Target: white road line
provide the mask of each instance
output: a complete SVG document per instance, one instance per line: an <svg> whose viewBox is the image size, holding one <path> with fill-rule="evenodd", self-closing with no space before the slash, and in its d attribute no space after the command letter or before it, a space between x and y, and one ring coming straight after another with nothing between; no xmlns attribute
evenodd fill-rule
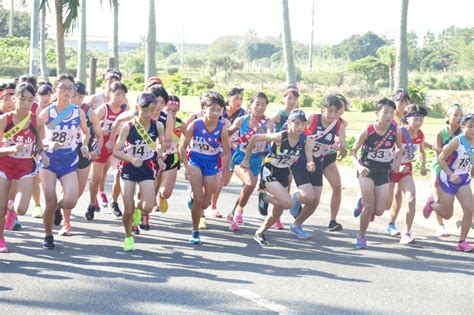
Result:
<svg viewBox="0 0 474 315"><path fill-rule="evenodd" d="M280 304L278 304L268 300L261 296L249 290L230 290L232 293L249 300L263 307L275 312L280 313L292 313L288 308Z"/></svg>

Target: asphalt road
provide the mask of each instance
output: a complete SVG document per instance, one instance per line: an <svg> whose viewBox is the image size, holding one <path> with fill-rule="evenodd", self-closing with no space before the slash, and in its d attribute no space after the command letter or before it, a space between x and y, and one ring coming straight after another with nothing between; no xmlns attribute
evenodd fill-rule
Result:
<svg viewBox="0 0 474 315"><path fill-rule="evenodd" d="M204 245L190 245L187 241L190 235L190 213L186 206L186 184L180 176L167 214L153 213L151 220L152 230L136 237L137 252L127 253L122 250L123 229L120 221L107 210L100 211L93 222L86 222L82 215L87 206L85 197L80 200L74 212L71 237L55 237L58 248L52 251L42 250L42 220L22 217L23 231L5 233L11 253L0 255L0 314L61 313L259 313L404 313L473 314L474 288L474 253L463 253L453 250L458 238L453 236L441 240L433 236L433 229L418 217L414 229L417 245L404 246L384 232L389 215L377 219L368 229L369 250L356 250L353 245L359 222L352 217L352 207L358 191L350 185L345 185L343 205L338 219L344 226L344 230L336 233L326 231L329 215L329 193L325 191L320 209L307 223L306 229L313 232L312 238L306 241L298 240L290 231L267 231L267 236L276 246L262 249L253 239L253 235L262 218L256 212L256 195L251 199L243 226L239 232L230 232L224 219L208 219L208 230L203 232ZM224 192L220 204L222 213L233 204L241 187L234 181ZM292 220L286 213L283 220L287 228ZM470 241L474 242L472 231Z"/></svg>

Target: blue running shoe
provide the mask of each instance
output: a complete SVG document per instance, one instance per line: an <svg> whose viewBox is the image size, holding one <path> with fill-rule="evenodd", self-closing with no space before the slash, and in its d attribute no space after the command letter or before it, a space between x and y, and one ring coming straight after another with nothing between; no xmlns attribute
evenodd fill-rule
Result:
<svg viewBox="0 0 474 315"><path fill-rule="evenodd" d="M290 231L294 233L300 239L308 239L312 236L311 235L307 233L303 230L301 226L291 225L290 227Z"/></svg>
<svg viewBox="0 0 474 315"><path fill-rule="evenodd" d="M360 249L368 249L367 241L365 237L360 237L362 236L358 237L357 237L356 241L355 248Z"/></svg>
<svg viewBox="0 0 474 315"><path fill-rule="evenodd" d="M200 232L198 231L194 231L192 232L192 236L189 240L189 243L194 244L202 244L201 238L200 236Z"/></svg>
<svg viewBox="0 0 474 315"><path fill-rule="evenodd" d="M354 207L354 211L353 213L355 218L359 217L363 209L363 202L362 197L360 197L355 208Z"/></svg>
<svg viewBox="0 0 474 315"><path fill-rule="evenodd" d="M301 211L301 202L298 197L299 197L299 192L295 192L293 195L293 205L290 209L290 214L296 219Z"/></svg>
<svg viewBox="0 0 474 315"><path fill-rule="evenodd" d="M18 231L22 229L22 225L18 219L19 218L16 218L14 223L13 230L14 231Z"/></svg>
<svg viewBox="0 0 474 315"><path fill-rule="evenodd" d="M396 227L394 223L390 223L387 228L387 232L391 235L389 236L400 236L401 234L400 232Z"/></svg>

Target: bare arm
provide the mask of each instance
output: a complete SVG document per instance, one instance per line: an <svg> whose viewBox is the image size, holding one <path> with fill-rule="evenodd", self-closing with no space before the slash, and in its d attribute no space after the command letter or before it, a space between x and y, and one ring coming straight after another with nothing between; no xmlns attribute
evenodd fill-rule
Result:
<svg viewBox="0 0 474 315"><path fill-rule="evenodd" d="M460 182L459 181L459 177L452 172L447 163L446 160L454 151L456 151L460 144L459 138L454 138L445 146L440 154L439 153L438 160L439 164L449 177L452 182L456 183Z"/></svg>
<svg viewBox="0 0 474 315"><path fill-rule="evenodd" d="M367 176L370 171L366 167L361 164L357 157L357 153L367 139L368 135L367 131L365 128L359 135L354 144L350 152L350 158L353 164L357 169L361 175L366 176Z"/></svg>
<svg viewBox="0 0 474 315"><path fill-rule="evenodd" d="M185 167L188 168L189 164L188 163L187 157L188 153L188 147L192 138L194 130L194 121L192 121L188 126L185 134L185 138L181 147L181 155L183 158L183 162Z"/></svg>
<svg viewBox="0 0 474 315"><path fill-rule="evenodd" d="M420 172L424 177L426 174L426 162L425 145L426 143L423 137L423 141L420 144L419 159L421 164L420 168Z"/></svg>

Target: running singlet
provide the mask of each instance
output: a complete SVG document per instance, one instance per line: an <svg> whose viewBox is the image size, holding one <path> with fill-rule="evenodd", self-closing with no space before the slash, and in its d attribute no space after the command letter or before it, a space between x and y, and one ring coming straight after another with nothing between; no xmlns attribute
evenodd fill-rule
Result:
<svg viewBox="0 0 474 315"><path fill-rule="evenodd" d="M298 141L294 147L291 147L289 142L288 135L288 131L281 131L282 139L280 145L278 145L274 142L272 145L269 153L265 159L265 163L269 163L273 166L277 168L288 168L298 161L298 159L305 153L304 149L306 141L307 136L303 133L299 137Z"/></svg>
<svg viewBox="0 0 474 315"><path fill-rule="evenodd" d="M243 109L241 108L233 114L229 116L227 111L225 110L222 116L222 117L228 119L232 125L237 118L244 116L245 114L246 116L246 111ZM229 139L232 144L238 145L239 135L236 131L235 133L234 132L230 137L230 139Z"/></svg>
<svg viewBox="0 0 474 315"><path fill-rule="evenodd" d="M463 134L456 137L459 142L458 148L447 158L447 162L448 166L454 174L458 175L467 174L470 176L471 168L472 167L470 155L461 141L465 141L468 145L469 143ZM471 146L471 150L473 149Z"/></svg>
<svg viewBox="0 0 474 315"><path fill-rule="evenodd" d="M409 156L410 154L410 149L406 139L404 135L402 138L402 148L403 156L402 154L401 164L408 164L411 160ZM418 151L420 150L420 146L423 141L424 143L424 135L422 131L418 129L418 133L416 137L417 138L411 139L411 143L413 147L413 151L412 154L414 154Z"/></svg>
<svg viewBox="0 0 474 315"><path fill-rule="evenodd" d="M338 135L341 124L339 120L338 120L331 124L326 128L323 126L322 119L322 114L315 115L311 125L308 129L305 129L305 132L308 137L315 141L315 144L313 148L313 156L315 160L322 160L323 157L331 152L332 146L334 145L336 136Z"/></svg>
<svg viewBox="0 0 474 315"><path fill-rule="evenodd" d="M245 115L244 117L243 115L242 123L239 131L240 137L248 133L251 129L249 126L249 123L250 115ZM253 155L263 155L265 151L266 147L266 142L262 142L260 141L255 143L255 147L253 149L251 153ZM245 141L244 142L240 142L238 146L238 150L244 153L246 153L250 138ZM261 126L265 131L266 133L267 129L267 119ZM259 134L259 131L257 130L256 134Z"/></svg>
<svg viewBox="0 0 474 315"><path fill-rule="evenodd" d="M45 129L46 133L45 138L48 141L58 142L62 144L62 147L54 151L54 153L70 153L76 150L77 144L77 135L80 129L80 110L77 106L72 104L67 106L73 106L71 113L52 128L48 125L58 116L56 109L57 104L53 103L47 107L48 115L49 117L47 122L45 125ZM50 148L47 152L53 152Z"/></svg>
<svg viewBox="0 0 474 315"><path fill-rule="evenodd" d="M36 127L36 123L37 117L33 114L31 114L30 121L27 128L24 128L17 133L12 138L5 141L3 145L4 147L13 146L18 143L22 143L26 146L21 152L17 152L8 154L8 156L19 159L30 159L34 156L34 152L36 143L36 136L37 132ZM7 114L7 126L4 132L6 133L15 127L13 120L13 111Z"/></svg>
<svg viewBox="0 0 474 315"><path fill-rule="evenodd" d="M113 112L109 104L105 104L105 114L103 119L101 122L101 130L109 135L110 135L112 128L112 126L117 117L122 113L126 111L128 105L124 104L120 105L120 109L118 113Z"/></svg>
<svg viewBox="0 0 474 315"><path fill-rule="evenodd" d="M223 123L220 119L216 128L213 132L208 131L202 119L200 118L194 121L194 129L190 147L190 154L195 154L209 156L215 156L221 154L221 134L223 127Z"/></svg>
<svg viewBox="0 0 474 315"><path fill-rule="evenodd" d="M182 121L180 118L176 117L175 127L173 131L171 141L171 146L164 153L168 155L171 155L177 153L179 154L178 145L179 147L179 142L181 138L182 134L181 129Z"/></svg>
<svg viewBox="0 0 474 315"><path fill-rule="evenodd" d="M394 146L396 142L397 134L397 125L392 123L387 132L383 135L378 135L375 130L375 125L371 124L368 128L368 136L362 147L361 164L368 168L372 173L383 173L388 172L391 168L391 164L394 154Z"/></svg>
<svg viewBox="0 0 474 315"><path fill-rule="evenodd" d="M279 132L282 130L287 129L287 127L285 127L285 124L287 124L288 117L286 113L285 109L280 109L279 108L278 113L280 117L280 121L279 122L275 122L274 126L275 132Z"/></svg>
<svg viewBox="0 0 474 315"><path fill-rule="evenodd" d="M155 146L153 146L153 150L147 143L146 140L142 138L138 132L136 127L137 121L133 120L128 123L130 127L130 130L125 143L124 149L124 153L132 158L137 158L142 161L145 161L153 158L155 153ZM150 127L147 133L155 144L158 137L158 130L155 120L150 120Z"/></svg>

